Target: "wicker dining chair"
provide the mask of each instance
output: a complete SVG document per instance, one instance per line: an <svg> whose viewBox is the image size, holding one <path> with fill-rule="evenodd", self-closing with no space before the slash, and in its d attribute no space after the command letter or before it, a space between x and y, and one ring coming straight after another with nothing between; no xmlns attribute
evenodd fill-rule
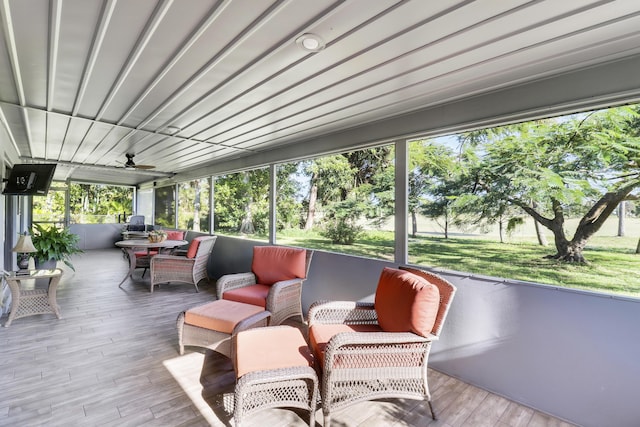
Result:
<svg viewBox="0 0 640 427"><path fill-rule="evenodd" d="M425 271L406 267L399 269L384 269L381 275L374 303L338 301L313 303L309 310L309 340L318 364L317 368L320 373L322 407L325 427L329 426L332 412L358 402L386 398L398 398L424 400L428 403L433 419L436 419L427 380L427 364L432 342L438 339L456 289L453 285L441 277Z"/></svg>
<svg viewBox="0 0 640 427"><path fill-rule="evenodd" d="M198 284L204 279L209 279L207 269L209 258L216 240L218 236L200 236L194 238L190 243L188 252L186 256L181 256L165 254L158 254L152 257L150 261L151 280L150 291L153 292L155 286L161 283L179 282L184 283L193 284L198 292Z"/></svg>
<svg viewBox="0 0 640 427"><path fill-rule="evenodd" d="M302 285L307 276L313 254L311 250L278 246L255 246L253 249L252 272L230 274L220 277L217 282L217 299L224 299L261 306L271 313L270 325L278 325L290 317L297 316L302 320L303 316L301 304Z"/></svg>

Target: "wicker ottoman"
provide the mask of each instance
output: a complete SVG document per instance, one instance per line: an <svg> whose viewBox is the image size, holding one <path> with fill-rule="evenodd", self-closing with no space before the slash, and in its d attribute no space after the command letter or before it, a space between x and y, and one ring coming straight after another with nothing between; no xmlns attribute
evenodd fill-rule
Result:
<svg viewBox="0 0 640 427"><path fill-rule="evenodd" d="M276 326L243 331L234 336L233 359L237 380L235 392L234 418L236 426L240 426L245 416L262 409L290 407L309 410L309 426L315 426L315 417L318 380L313 365L313 356L300 330L289 326Z"/></svg>
<svg viewBox="0 0 640 427"><path fill-rule="evenodd" d="M233 301L217 300L209 303L197 306L179 314L177 321L177 325L179 340L179 353L184 355L184 345L195 346L211 349L229 357L231 349L231 337L241 331L257 327L267 326L271 314L262 307Z"/></svg>

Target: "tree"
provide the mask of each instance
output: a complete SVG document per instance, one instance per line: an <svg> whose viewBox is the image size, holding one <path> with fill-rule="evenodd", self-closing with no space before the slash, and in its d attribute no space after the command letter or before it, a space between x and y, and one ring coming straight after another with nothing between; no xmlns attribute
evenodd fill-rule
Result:
<svg viewBox="0 0 640 427"><path fill-rule="evenodd" d="M256 169L222 176L216 178L215 189L215 215L216 229L237 232L265 234L268 229L268 215L269 173L268 169Z"/></svg>
<svg viewBox="0 0 640 427"><path fill-rule="evenodd" d="M637 118L637 113L630 107L621 107L555 119L542 120L503 127L484 135L482 146L483 160L476 171L475 178L477 193L483 196L505 201L517 206L553 233L556 253L550 257L569 262L586 262L582 252L588 240L600 229L604 222L622 201L636 197L631 193L640 186L640 156L638 134L631 121ZM565 234L566 219L569 214L583 215L571 239ZM532 199L538 203L537 207L531 203Z"/></svg>
<svg viewBox="0 0 640 427"><path fill-rule="evenodd" d="M332 155L315 159L304 166L304 171L309 178L309 190L308 209L304 229L309 230L314 227L318 203L322 206L345 199L347 195L352 188L354 172L349 164L348 159L341 155Z"/></svg>
<svg viewBox="0 0 640 427"><path fill-rule="evenodd" d="M437 189L439 185L444 185L444 180L458 170L459 162L457 162L451 149L430 139L411 142L409 146L409 164L408 181L409 185L408 196L408 209L412 223L411 236L415 238L417 231L417 214L421 213L428 217L437 218L449 212L446 208L450 200L434 197L434 194L442 193ZM448 237L448 221L445 217L445 237Z"/></svg>
<svg viewBox="0 0 640 427"><path fill-rule="evenodd" d="M469 180L464 178L466 165L474 156L471 150L463 149L457 154L449 147L431 140L424 140L412 143L409 148L409 183L408 208L412 221L412 236L415 237L417 230L417 213L421 214L436 221L443 229L445 238L449 238L449 227L452 222L463 223L456 220L458 214L457 207L462 204L458 199L461 195L471 190L465 188L465 184Z"/></svg>

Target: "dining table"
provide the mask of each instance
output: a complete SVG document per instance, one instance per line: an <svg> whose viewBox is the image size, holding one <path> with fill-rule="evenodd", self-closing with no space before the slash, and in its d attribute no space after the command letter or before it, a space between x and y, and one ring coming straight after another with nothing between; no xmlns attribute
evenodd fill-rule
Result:
<svg viewBox="0 0 640 427"><path fill-rule="evenodd" d="M158 248L159 252L165 251L188 244L188 241L184 240L166 240L158 242L153 242L148 239L129 239L127 240L118 241L114 244L126 251L129 261L129 270L127 274L120 283L119 288L129 278L133 279L133 273L136 267L143 267L137 261L135 251L141 249L147 251L147 259L150 264L151 257L149 253L150 249ZM144 265L148 268L150 266Z"/></svg>

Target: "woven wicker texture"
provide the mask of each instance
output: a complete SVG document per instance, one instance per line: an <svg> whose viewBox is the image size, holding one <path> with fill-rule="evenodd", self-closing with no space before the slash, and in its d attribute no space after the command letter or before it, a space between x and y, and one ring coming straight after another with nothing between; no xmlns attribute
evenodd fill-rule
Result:
<svg viewBox="0 0 640 427"><path fill-rule="evenodd" d="M218 236L207 236L201 240L195 258L189 258L182 256L159 254L152 257L150 262L151 278L150 291L153 292L155 286L161 283L182 283L193 284L198 292L198 284L201 280L205 279L209 280L207 269L209 258L216 240Z"/></svg>
<svg viewBox="0 0 640 427"><path fill-rule="evenodd" d="M302 321L302 308L301 304L302 286L304 279L293 279L274 283L271 287L266 302L266 310L272 313L271 321L271 325L280 325L284 320L297 315ZM256 279L254 274L250 272L245 273L229 274L219 278L217 282L217 293L218 299L222 299L224 292L239 288L256 284ZM308 250L306 252L305 265L306 277L308 273L314 251Z"/></svg>
<svg viewBox="0 0 640 427"><path fill-rule="evenodd" d="M310 426L315 426L315 415L318 383L316 374L314 369L310 367L293 367L270 370L251 372L241 377L236 384L235 393L234 418L235 426L241 426L244 417L259 410L284 407L291 408L297 408L309 411Z"/></svg>
<svg viewBox="0 0 640 427"><path fill-rule="evenodd" d="M26 290L21 288L21 280L34 280L32 276L20 277L4 277L10 289L12 297L11 310L7 321L4 326L8 328L15 319L32 315L45 314L55 314L59 320L61 317L59 307L56 301L56 294L57 286L62 275L62 270L54 270L57 272L53 275L42 276L49 279L49 283L47 289L28 289Z"/></svg>
<svg viewBox="0 0 640 427"><path fill-rule="evenodd" d="M236 426L240 426L245 415L268 408L297 408L309 411L310 426L315 426L315 414L318 382L316 372L310 365L314 363L310 352L301 351L301 346L307 347L307 343L301 331L294 327L281 325L241 333L234 337L232 347L234 354L232 358L236 375L241 375L236 384L235 392L234 418ZM256 351L263 351L269 354L278 355L275 359L271 357L255 357ZM282 365L291 363L290 367Z"/></svg>
<svg viewBox="0 0 640 427"><path fill-rule="evenodd" d="M406 271L426 273L420 275L436 285L440 290L440 304L431 336L423 337L410 332L351 332L339 333L332 337L325 348L321 382L322 407L325 427L331 424L331 412L348 406L357 402L385 398L403 398L427 401L434 420L435 414L432 405L427 379L427 363L432 341L437 340L455 292L455 287L440 276L407 267ZM377 317L373 303L349 302L316 302L309 308L309 328L316 324L377 324Z"/></svg>

